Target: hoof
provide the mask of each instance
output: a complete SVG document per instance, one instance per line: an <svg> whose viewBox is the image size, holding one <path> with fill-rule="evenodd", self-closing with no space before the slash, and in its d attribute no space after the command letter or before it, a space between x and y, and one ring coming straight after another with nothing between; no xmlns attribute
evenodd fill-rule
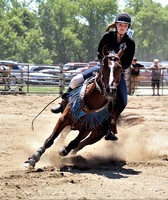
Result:
<svg viewBox="0 0 168 200"><path fill-rule="evenodd" d="M68 153L65 146L62 146L58 151L59 155L62 156L66 156Z"/></svg>
<svg viewBox="0 0 168 200"><path fill-rule="evenodd" d="M29 159L31 160L27 160L24 164L24 168L25 167L29 169L33 169L35 166L35 161L33 159Z"/></svg>

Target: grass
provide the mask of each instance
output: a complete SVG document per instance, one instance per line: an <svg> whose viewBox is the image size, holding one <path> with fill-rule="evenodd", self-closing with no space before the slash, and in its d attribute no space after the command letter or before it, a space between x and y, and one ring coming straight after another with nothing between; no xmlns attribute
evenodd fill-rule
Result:
<svg viewBox="0 0 168 200"><path fill-rule="evenodd" d="M59 86L51 85L28 85L30 86L26 85L24 87L23 85L22 91L26 93L34 93L41 94L39 93L44 94L59 94L60 92L60 88ZM11 86L11 90L18 91L19 91L19 86L17 85L13 86ZM0 85L0 91L3 91L4 90L4 86L2 85ZM66 91L66 87L63 91L63 92Z"/></svg>
<svg viewBox="0 0 168 200"><path fill-rule="evenodd" d="M60 94L60 87L57 85L24 85L23 90L22 88L23 92L31 94L31 93L38 94ZM137 91L140 95L144 94L148 94L150 95L152 91L152 90L151 86L139 86L138 85L136 93ZM13 86L11 86L11 89L17 92L18 90L19 92L19 86L17 85ZM168 86L163 86L163 94L168 94ZM4 90L4 86L2 85L0 85L0 92ZM67 86L65 86L63 92L67 91L66 90ZM162 93L162 85L160 88L160 92Z"/></svg>

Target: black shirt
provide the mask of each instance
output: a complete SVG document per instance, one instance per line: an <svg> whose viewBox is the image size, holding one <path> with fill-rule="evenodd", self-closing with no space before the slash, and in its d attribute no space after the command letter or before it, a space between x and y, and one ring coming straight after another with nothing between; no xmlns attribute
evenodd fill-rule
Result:
<svg viewBox="0 0 168 200"><path fill-rule="evenodd" d="M131 70L131 75L137 75L138 76L140 72L140 68L143 68L144 66L138 63L134 64L132 64L133 69L132 67Z"/></svg>
<svg viewBox="0 0 168 200"><path fill-rule="evenodd" d="M126 45L126 50L125 48L124 53L121 57L121 62L123 69L128 69L131 64L135 51L135 43L133 39L131 38L126 34L123 37L119 43L118 44L117 37L117 32L111 31L105 33L100 41L98 48L98 59L100 59L100 61L103 57L102 53L104 45L107 45L108 49L108 51L115 51L113 52L118 53L122 46L125 45Z"/></svg>

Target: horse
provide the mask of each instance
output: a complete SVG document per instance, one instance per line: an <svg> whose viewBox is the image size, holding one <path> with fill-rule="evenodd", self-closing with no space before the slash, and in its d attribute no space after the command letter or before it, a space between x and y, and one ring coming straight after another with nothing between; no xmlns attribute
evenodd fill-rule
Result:
<svg viewBox="0 0 168 200"><path fill-rule="evenodd" d="M119 83L122 70L122 67L120 63L120 58L124 51L122 48L117 55L108 51L107 48L104 48L102 54L103 52L103 58L100 66L100 70L94 79L86 80L83 85L73 90L69 95L69 102L57 122L53 130L51 135L46 139L42 147L41 147L24 163L25 167L31 169L35 167L35 165L40 159L42 155L54 142L54 141L59 135L65 127L70 126L72 130L78 130L79 132L75 139L70 142L67 146L63 146L58 150L59 156L66 156L73 149L75 153L87 145L92 144L100 140L105 134L103 130L102 123L110 118L108 117L114 115L111 112L110 114L109 105L114 103L117 96L117 86Z"/></svg>

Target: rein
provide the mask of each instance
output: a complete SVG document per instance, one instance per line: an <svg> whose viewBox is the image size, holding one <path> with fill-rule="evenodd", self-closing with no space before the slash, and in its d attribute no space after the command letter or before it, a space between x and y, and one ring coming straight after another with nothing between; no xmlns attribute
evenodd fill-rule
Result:
<svg viewBox="0 0 168 200"><path fill-rule="evenodd" d="M84 100L85 92L89 82L88 79L86 79L81 90L80 94L80 98L81 110L82 110L86 113L91 113L96 112L94 113L102 111L107 105L109 103L107 100L107 103L101 107L93 110L90 110L86 105L85 107ZM101 90L97 82L98 77L99 78L97 74L94 81L94 85L95 84L97 90L99 91L102 96Z"/></svg>
<svg viewBox="0 0 168 200"><path fill-rule="evenodd" d="M63 94L54 99L50 102L37 114L32 121L31 127L34 132L34 122L41 113L51 104L59 98L62 97Z"/></svg>

